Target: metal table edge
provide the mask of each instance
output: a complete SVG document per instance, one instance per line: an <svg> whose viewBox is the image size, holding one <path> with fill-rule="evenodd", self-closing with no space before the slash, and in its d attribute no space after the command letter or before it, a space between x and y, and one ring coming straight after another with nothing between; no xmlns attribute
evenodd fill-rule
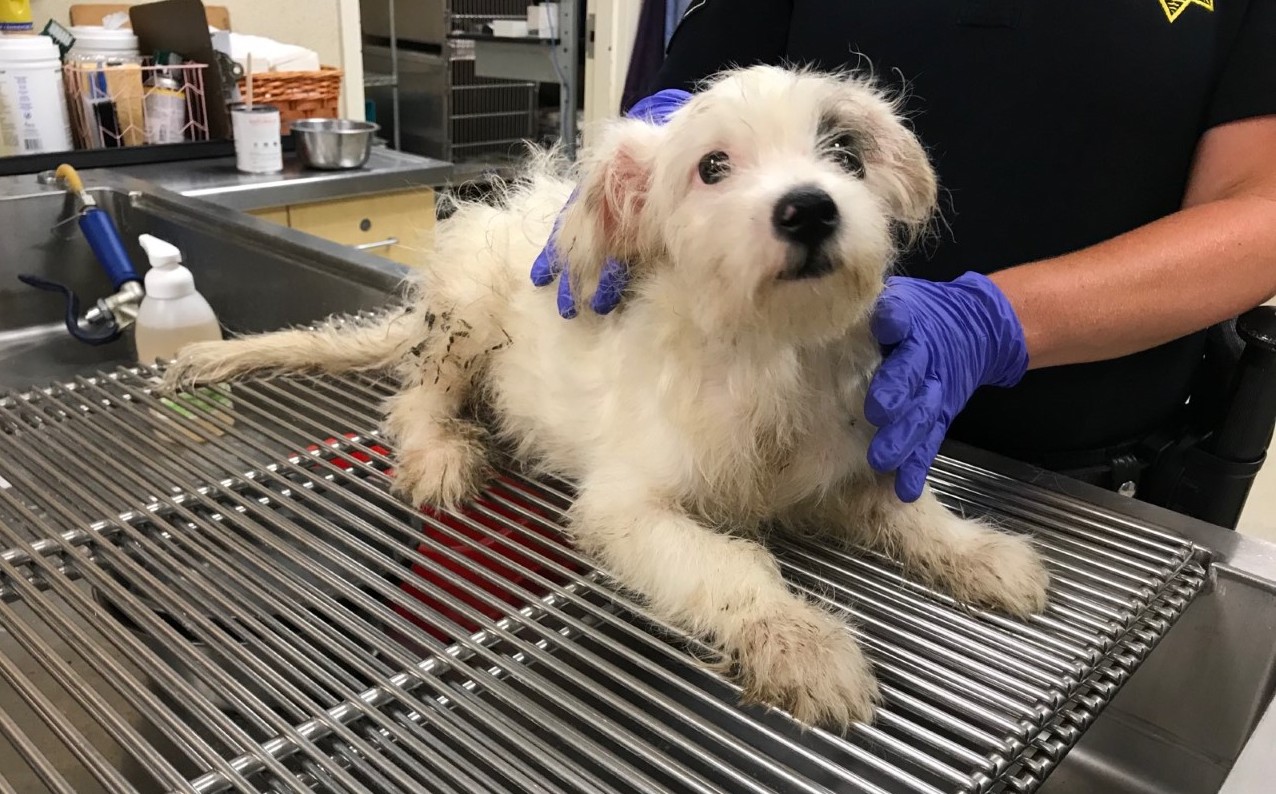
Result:
<svg viewBox="0 0 1276 794"><path fill-rule="evenodd" d="M367 165L359 169L326 171L305 169L293 158L286 159L284 173L257 175L240 174L235 170L232 158L177 164L153 165L121 170L127 176L189 198L199 199L231 209L245 211L425 188L437 188L447 183L453 172L453 163L382 149L375 149Z"/></svg>
<svg viewBox="0 0 1276 794"><path fill-rule="evenodd" d="M1211 577L1224 570L1241 577L1276 583L1276 545L1244 534L1116 493L958 442L948 441L942 449L943 456L1048 492L1065 504L1096 509L1112 516L1159 529L1194 545L1206 556Z"/></svg>
<svg viewBox="0 0 1276 794"><path fill-rule="evenodd" d="M1276 779L1276 703L1268 707L1224 781L1218 794L1252 794L1270 789Z"/></svg>

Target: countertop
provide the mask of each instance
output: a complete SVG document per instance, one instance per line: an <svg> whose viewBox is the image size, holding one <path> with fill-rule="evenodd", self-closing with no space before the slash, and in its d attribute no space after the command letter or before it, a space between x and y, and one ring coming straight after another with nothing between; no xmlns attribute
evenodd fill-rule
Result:
<svg viewBox="0 0 1276 794"><path fill-rule="evenodd" d="M121 167L112 170L129 177L150 183L185 196L194 197L233 209L249 210L416 188L439 187L451 179L453 167L447 162L375 146L366 165L359 169L336 171L318 171L304 168L294 154L284 154L284 172L267 175L251 175L237 172L234 158L225 158Z"/></svg>

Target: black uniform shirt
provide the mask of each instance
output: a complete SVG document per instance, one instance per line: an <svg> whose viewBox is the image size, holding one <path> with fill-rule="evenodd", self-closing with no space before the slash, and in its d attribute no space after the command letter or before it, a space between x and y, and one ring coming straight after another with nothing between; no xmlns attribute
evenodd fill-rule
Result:
<svg viewBox="0 0 1276 794"><path fill-rule="evenodd" d="M905 274L936 280L951 280L967 270L989 272L1090 246L1174 212L1180 207L1197 142L1210 126L1276 112L1276 0L695 0L671 41L666 61L654 88L693 88L696 81L724 67L758 62L870 68L884 84L908 84L907 112L938 170L945 221L938 241L908 254L900 263ZM1137 437L1161 425L1182 405L1203 348L1199 334L1132 356L1106 362L1033 371L1015 389L981 389L958 418L950 436L972 444L1030 461L1042 454L1100 447Z"/></svg>

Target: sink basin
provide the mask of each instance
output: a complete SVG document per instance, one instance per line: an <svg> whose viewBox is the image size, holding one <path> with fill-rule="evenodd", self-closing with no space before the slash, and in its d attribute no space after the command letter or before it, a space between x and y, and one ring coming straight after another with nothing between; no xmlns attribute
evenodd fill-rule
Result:
<svg viewBox="0 0 1276 794"><path fill-rule="evenodd" d="M948 454L1015 481L1042 486L1055 495L1044 502L1072 514L1091 512L1104 522L1143 521L1210 551L1209 583L1039 789L1046 794L1236 794L1256 790L1245 781L1276 777L1276 763L1253 736L1276 691L1276 547L972 450L954 448ZM170 241L183 250L200 289L229 331L254 332L314 321L332 313L372 309L382 304L403 278L401 266L222 208L120 179L92 186L99 204L112 213L138 263L144 262L135 238L144 231ZM17 283L17 273L31 272L72 285L86 303L110 290L74 224L53 227L69 213L63 193L28 182L0 181L0 217L7 232L0 236L0 392L22 391L107 369L133 359L130 339L92 348L71 340L60 324L60 300ZM73 771L79 762L70 756L53 756L78 791L97 791L91 774ZM0 655L15 659L30 676L41 675L35 665L0 628ZM120 714L132 714L103 680L89 679ZM0 717L21 707L0 678ZM1226 778L1249 742L1244 781ZM15 756L0 737L0 783ZM140 785L144 775L130 771L126 757L120 765L123 776ZM31 780L17 790L41 791Z"/></svg>
<svg viewBox="0 0 1276 794"><path fill-rule="evenodd" d="M209 300L226 330L249 332L316 320L334 312L377 307L401 279L404 271L398 265L227 209L121 179L89 187L98 205L111 214L141 274L146 261L136 238L146 232L170 241L182 250L202 294ZM0 236L0 391L21 390L134 361L134 352L130 333L109 344L93 347L72 339L62 324L64 305L60 296L30 288L16 280L19 273L28 273L70 285L80 298L82 311L113 290L74 221L65 222L74 210L65 193L28 177L8 179L0 190L0 217L6 232Z"/></svg>

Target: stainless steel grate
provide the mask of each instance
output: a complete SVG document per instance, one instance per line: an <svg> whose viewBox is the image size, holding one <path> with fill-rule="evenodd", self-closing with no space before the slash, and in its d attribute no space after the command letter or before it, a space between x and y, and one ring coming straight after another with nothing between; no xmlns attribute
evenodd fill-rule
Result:
<svg viewBox="0 0 1276 794"><path fill-rule="evenodd" d="M857 622L883 682L888 703L873 726L857 725L847 737L800 728L780 711L737 707L734 685L694 659L706 649L657 622L559 539L558 524L569 490L508 471L462 516L410 510L387 493L392 462L378 432L378 406L391 384L363 378L253 381L171 409L150 394L148 372L120 371L0 401L0 701L0 791L248 791L919 792L1031 790L1048 774L1203 586L1200 550L1168 534L1052 500L1048 494L948 460L935 472L934 485L954 508L990 514L1035 536L1056 575L1049 612L1026 623L963 607L904 578L884 560L791 541L776 546L793 586L838 605Z"/></svg>

